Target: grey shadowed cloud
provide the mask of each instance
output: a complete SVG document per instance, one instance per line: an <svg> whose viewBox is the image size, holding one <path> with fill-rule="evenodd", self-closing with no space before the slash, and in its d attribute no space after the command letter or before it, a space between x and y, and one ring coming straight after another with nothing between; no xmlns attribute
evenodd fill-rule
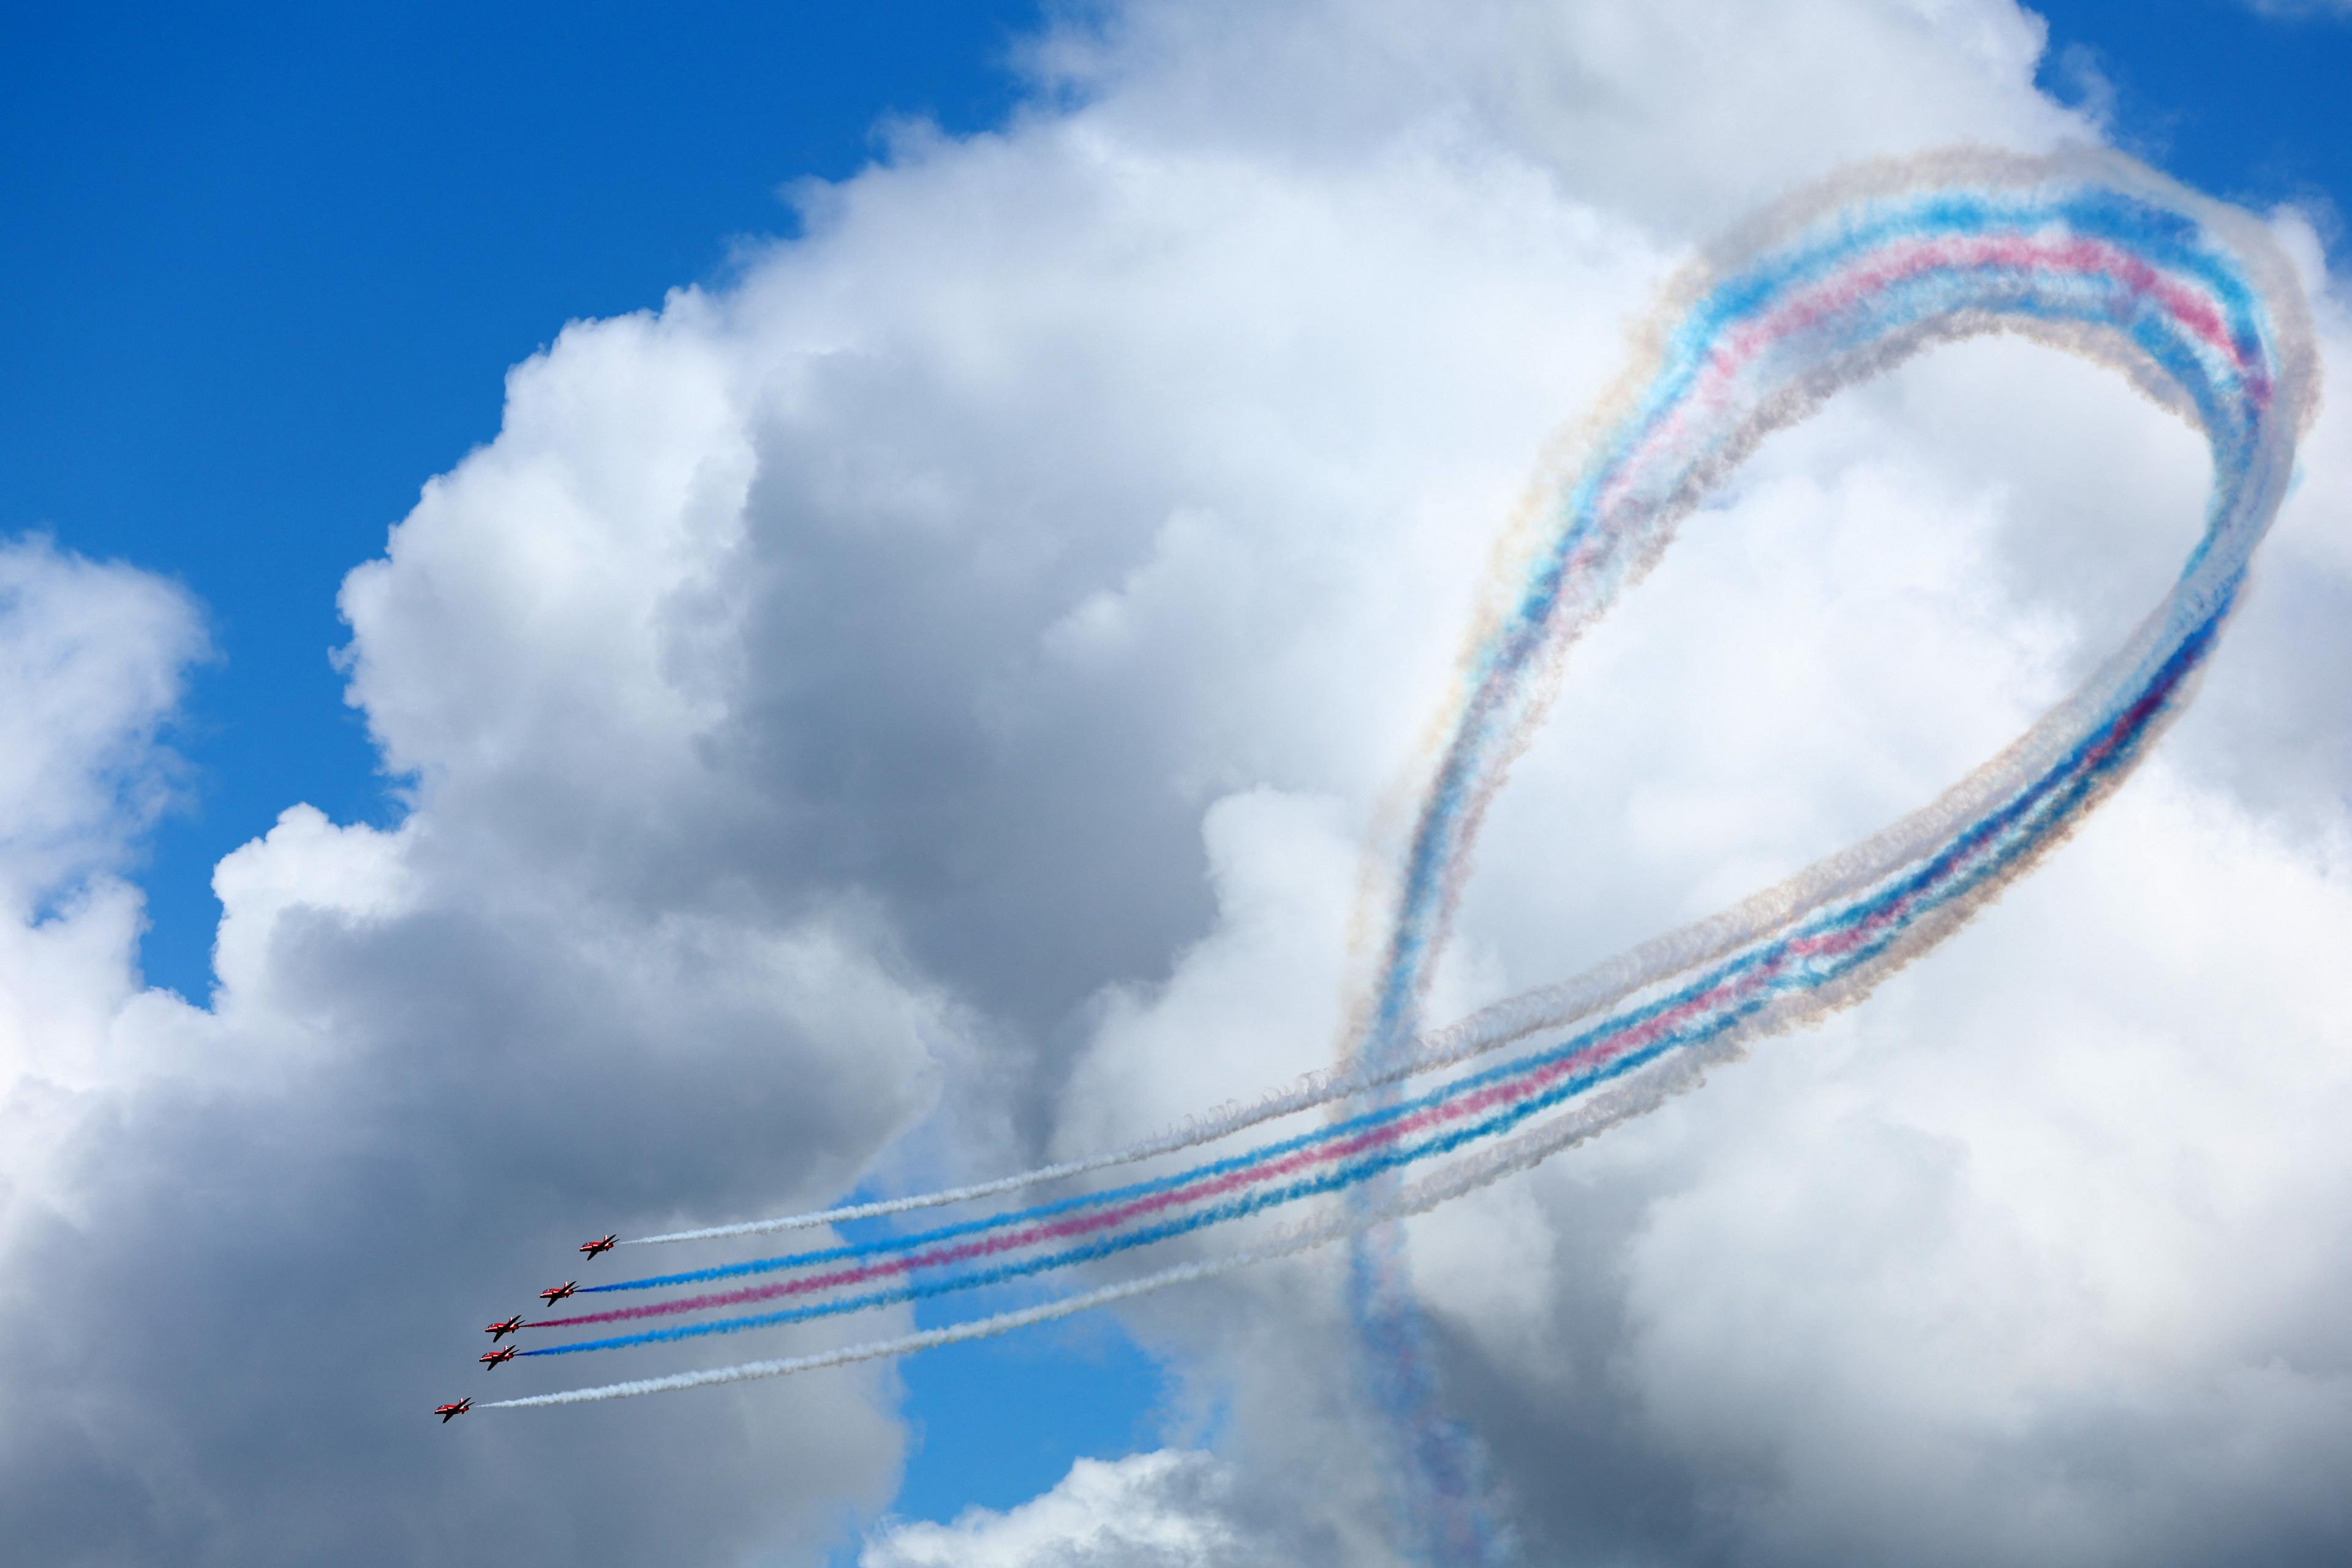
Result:
<svg viewBox="0 0 2352 1568"><path fill-rule="evenodd" d="M887 1369L435 1426L425 1410L460 1391L564 1387L594 1373L558 1363L474 1371L479 1325L560 1276L582 1237L741 1216L1098 1146L1326 1062L1341 1023L1364 846L1385 844L1506 519L1544 440L1614 373L1625 325L1687 248L1755 203L1851 160L1966 139L2038 147L2084 126L2032 89L2040 25L2006 4L1381 4L1105 6L1038 43L1039 101L998 135L905 135L876 169L803 194L803 237L751 256L740 280L565 333L511 375L501 436L445 474L344 593L352 696L411 795L398 827L339 826L302 806L220 867L219 989L203 1008L136 988L124 863L194 619L178 598L119 568L99 644L139 701L87 711L42 658L6 665L58 831L7 841L16 1004L5 1084L0 1385L21 1419L0 1440L0 1537L49 1563L799 1562L889 1498L904 1440ZM2161 759L2038 878L1864 1008L1769 1048L1667 1111L1413 1227L1447 1386L1528 1557L1688 1563L2323 1560L2350 1535L2332 1485L2352 1423L2317 1302L2340 1290L2342 844L2347 431L2326 415L2243 622ZM2205 469L2186 435L2121 387L2031 348L1990 343L1927 360L1768 448L1572 664L1558 711L1496 805L1435 1013L1541 982L1735 898L1914 805L2017 731L2154 596L2193 531ZM1007 1513L875 1532L868 1563L1380 1562L1383 1485L1352 1394L1328 1260L1304 1260L1133 1307L1128 1326L1180 1366L1218 1442L1092 1468ZM59 636L5 601L0 649Z"/></svg>

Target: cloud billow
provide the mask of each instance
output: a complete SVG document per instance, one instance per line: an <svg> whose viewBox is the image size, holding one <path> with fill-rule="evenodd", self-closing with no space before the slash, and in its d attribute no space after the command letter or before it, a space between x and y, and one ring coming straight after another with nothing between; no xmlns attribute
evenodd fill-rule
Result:
<svg viewBox="0 0 2352 1568"><path fill-rule="evenodd" d="M11 660L20 754L64 758L7 801L11 942L28 963L7 1094L0 1386L21 1418L0 1443L0 1539L41 1562L813 1561L850 1510L885 1507L905 1445L887 1374L860 1373L436 1427L424 1410L485 1382L462 1359L480 1323L526 1302L582 1237L767 1213L1102 1146L1328 1062L1347 1000L1362 849L1386 847L1502 526L1545 439L1620 363L1622 326L1690 247L1760 200L1853 158L1969 139L2039 149L2081 126L2031 89L2039 25L1993 0L1954 5L1122 5L1041 41L1037 100L996 134L903 138L877 167L803 195L804 235L650 312L575 326L511 375L502 434L443 476L345 593L352 693L409 797L398 826L339 826L301 806L220 866L219 990L202 1008L135 985L135 900L113 878L170 767L155 740L201 637L193 609L151 579L118 572L89 664ZM2352 468L2343 417L2325 412L2246 611L2159 759L2034 880L1863 1008L1775 1046L1664 1113L1416 1223L1412 1237L1450 1408L1480 1436L1526 1555L1664 1563L2328 1561L2352 1534L2336 1495L2352 1431L2324 1305L2345 1289L2341 945L2347 558L2332 530ZM1708 911L1921 803L2038 713L2162 589L2208 481L2194 439L2111 379L2000 343L1932 356L1766 447L1570 666L1558 709L1497 801L1430 1010L1442 1020ZM1131 1309L1129 1326L1231 1411L1213 1459L1182 1448L1083 1472L1024 1510L876 1534L870 1564L972 1562L1380 1561L1381 1515L1323 1265L1300 1261ZM2331 362L2347 341L2331 285L2319 302ZM80 704L71 669L137 700ZM0 650L39 630L6 598Z"/></svg>

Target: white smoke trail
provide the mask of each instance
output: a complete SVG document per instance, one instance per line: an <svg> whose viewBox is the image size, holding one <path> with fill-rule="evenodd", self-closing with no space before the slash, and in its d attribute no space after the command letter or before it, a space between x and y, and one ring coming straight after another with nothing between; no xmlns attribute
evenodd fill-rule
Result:
<svg viewBox="0 0 2352 1568"><path fill-rule="evenodd" d="M1880 171L1790 206L1712 263L1721 268L1879 184L1958 177L1998 188L2081 176L2146 195L2222 237L2263 298L2277 400L2206 431L2216 458L2217 493L2204 540L2167 597L2084 684L2004 750L1919 811L1726 912L1647 942L1561 986L1528 993L1340 1070L1126 1148L940 1193L640 1239L661 1241L749 1235L964 1202L1207 1143L1273 1119L1380 1089L1538 1032L1625 1006L1743 949L1753 954L1840 905L1906 882L1925 890L1865 961L1578 1104L1507 1142L1221 1258L1189 1262L1063 1300L956 1326L807 1355L505 1402L509 1406L577 1403L796 1373L987 1337L1329 1244L1429 1208L1533 1164L1689 1087L1760 1033L1808 1021L1858 998L1896 967L1940 941L2063 838L2125 774L2187 691L2170 683L2199 662L2286 486L2316 388L2308 323L2290 271L2259 226L2108 154L2023 160L1969 153ZM2013 330L2113 369L2197 425L2202 408L2124 328L2127 312L2034 321L2006 310L1998 291L1916 323L1900 323L1764 377L1746 399L1719 400L1688 421L1659 425L1656 441L1619 479L1588 492L1601 547L1578 562L1549 610L1546 642L1462 720L1466 770L1431 796L1445 834L1435 874L1400 917L1396 963L1413 979L1441 946L1480 814L1544 707L1566 647L1659 557L1681 518L1770 432L1803 419L1828 396L1939 342ZM2003 837L1981 874L1953 879L1958 845L1995 830ZM2129 718L2117 766L2085 759L2090 737Z"/></svg>
<svg viewBox="0 0 2352 1568"><path fill-rule="evenodd" d="M1393 1198L1364 1212L1337 1206L1328 1215L1277 1230L1268 1242L1222 1258L1192 1261L1068 1298L948 1327L801 1355L494 1402L479 1409L529 1408L599 1402L709 1385L759 1380L902 1355L996 1335L1084 1312L1171 1287L1207 1279L1343 1240L1377 1223L1414 1215L1538 1163L1549 1155L1651 1109L1665 1098L1696 1084L1706 1063L1685 1053L1583 1100L1537 1128L1481 1154L1467 1156L1407 1186ZM1710 1061L1728 1053L1731 1047L1704 1046Z"/></svg>
<svg viewBox="0 0 2352 1568"><path fill-rule="evenodd" d="M1315 1071L1240 1110L1188 1120L1177 1128L1134 1145L967 1185L856 1205L625 1239L621 1245L653 1245L715 1239L818 1226L962 1203L1202 1146L1253 1127L1454 1066L1540 1033L1600 1016L1694 968L1763 941L1914 858L1921 839L1940 843L1940 830L1967 816L1979 799L1954 800L1966 789L1966 781L1945 797L1881 835L1717 914L1627 950L1571 979L1498 1001L1440 1030L1426 1033L1399 1059L1383 1070Z"/></svg>
<svg viewBox="0 0 2352 1568"><path fill-rule="evenodd" d="M2274 317L2281 407L2210 537L2217 543L2091 679L2007 748L1922 809L1730 910L1647 942L1567 983L1498 1003L1370 1067L1360 1062L1305 1077L1248 1106L1215 1111L1130 1146L955 1188L802 1214L631 1237L624 1246L707 1240L807 1228L973 1201L1206 1145L1255 1126L1391 1086L1605 1009L1688 968L1760 940L1928 855L2051 765L2179 636L2229 595L2291 472L2294 447L2315 399L2315 363L2306 311L2291 268L2267 232L2247 215L2189 191L2117 153L2082 148L2039 159L1967 149L1863 167L1776 207L1716 249L1669 289L1659 323L1685 310L1711 283L1797 231L1854 202L1943 183L2012 186L2063 177L2095 180L2189 213L2227 241ZM2114 369L2174 412L2195 418L2179 388L2125 332L1966 310L1893 334L1794 376L1680 470L1667 491L1636 501L1616 563L1571 586L1552 637L1555 660L1666 547L1675 521L1771 432L1801 420L1830 395L1936 343L1997 331L2015 331ZM1621 405L1654 375L1664 336L1659 324L1617 398ZM1517 723L1529 726L1544 707L1540 678ZM1481 793L1500 785L1499 767ZM1927 943L1906 941L1906 955Z"/></svg>
<svg viewBox="0 0 2352 1568"><path fill-rule="evenodd" d="M1171 1287L1204 1280L1349 1239L1375 1226L1417 1215L1521 1172L1700 1085L1710 1069L1739 1058L1754 1039L1802 1026L1858 999L1855 987L1833 984L1788 995L1748 1020L1684 1048L1570 1105L1526 1131L1404 1185L1394 1194L1360 1209L1339 1204L1323 1216L1277 1228L1265 1242L1221 1258L1194 1260L1069 1297L955 1325L806 1354L503 1400L478 1409L520 1409L600 1402L710 1385L767 1379L881 1359L982 1339L1099 1309ZM1533 993L1503 1006L1526 1005L1545 993ZM1884 969L1873 969L1867 979L1883 978Z"/></svg>
<svg viewBox="0 0 2352 1568"><path fill-rule="evenodd" d="M1188 1119L1176 1128L1133 1145L968 1185L856 1205L625 1239L621 1245L652 1245L706 1240L819 1226L962 1203L1202 1146L1268 1121L1339 1101L1468 1060L1541 1031L1599 1015L1643 987L1711 955L1706 953L1651 971L1633 961L1681 941L1687 933L1678 932L1625 953L1574 979L1492 1005L1445 1028L1423 1035L1402 1059L1382 1071L1310 1072L1244 1108ZM1739 944L1735 937L1714 951Z"/></svg>

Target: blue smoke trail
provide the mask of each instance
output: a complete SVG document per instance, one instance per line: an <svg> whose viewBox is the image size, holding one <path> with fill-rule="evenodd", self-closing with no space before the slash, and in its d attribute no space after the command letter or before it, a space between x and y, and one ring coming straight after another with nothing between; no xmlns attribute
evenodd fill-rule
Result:
<svg viewBox="0 0 2352 1568"><path fill-rule="evenodd" d="M551 1347L530 1354L572 1354L864 1310L1076 1268L1318 1196L1345 1200L1300 1233L993 1317L829 1352L506 1401L508 1406L578 1403L798 1372L992 1334L1353 1237L1345 1296L1396 1461L1404 1550L1433 1563L1495 1563L1509 1547L1485 1511L1476 1444L1444 1415L1396 1222L1507 1175L1687 1089L1755 1039L1846 1005L1950 932L2053 848L2126 776L2185 700L2235 603L2250 557L2275 513L2315 391L2315 362L2298 285L2260 225L2112 154L2080 151L2036 160L1964 151L1861 171L1770 213L1685 275L1603 419L1585 465L1553 488L1549 527L1475 646L1400 871L1367 1023L1349 1069L1282 1105L1344 1102L1333 1125L1168 1176L906 1237L628 1281L607 1289L643 1289L876 1258L925 1267L925 1250L1018 1242L1025 1256L789 1309ZM1676 521L1769 433L1804 417L1826 397L1934 344L1988 331L2013 331L2111 367L2201 429L2212 452L2215 485L2203 534L2162 604L2088 680L2008 748L1922 809L1724 912L1644 943L1565 984L1507 999L1434 1037L1420 1033L1421 998L1445 941L1484 811L1545 705L1564 652L1665 549ZM876 1213L959 1200L1191 1146L1264 1119L1251 1112L1037 1174L874 1206ZM1407 1091L1407 1076L1543 1033L1555 1044L1433 1089ZM1057 1228L1116 1214L1117 1224L1072 1246ZM720 1231L810 1224L803 1216Z"/></svg>
<svg viewBox="0 0 2352 1568"><path fill-rule="evenodd" d="M2281 353L2276 321L2214 234L2227 216L2116 158L2031 162L1962 154L1931 174L1972 163L1979 188L1902 189L1918 178L1882 179L1857 202L1814 200L1685 290L1697 296L1635 400L1554 514L1558 523L1508 610L1484 637L1409 844L1369 1022L1354 1051L1374 1071L1399 1058L1418 1033L1420 1003L1444 941L1485 808L1549 699L1547 677L1574 637L1652 563L1697 495L1769 431L1807 413L1830 391L1935 341L1990 330L2022 330L2168 385L2210 438L2218 476L2215 510L2173 599L2186 610L2200 587L2212 611L2177 629L2172 649L2135 649L2168 672L2178 654L2194 667L2231 600L2244 555L2267 524L2308 398L2292 384L2284 419L2269 418L2281 379L2295 380L2300 343ZM1421 1554L1445 1563L1491 1562L1495 1544L1475 1500L1463 1494L1468 1449L1439 1415L1401 1236L1375 1226L1355 1240L1348 1296L1375 1403L1399 1434ZM2197 583L2218 543L2235 533L2239 558ZM2151 719L2179 681L2174 674L2136 716ZM1387 1195L1367 1188L1354 1200L1367 1213ZM1695 395L1711 379L1712 407Z"/></svg>

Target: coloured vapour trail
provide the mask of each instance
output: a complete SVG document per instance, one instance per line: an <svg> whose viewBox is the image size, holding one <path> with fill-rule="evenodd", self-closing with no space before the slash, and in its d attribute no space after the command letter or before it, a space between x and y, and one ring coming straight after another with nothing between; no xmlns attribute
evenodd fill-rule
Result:
<svg viewBox="0 0 2352 1568"><path fill-rule="evenodd" d="M1575 468L1547 481L1516 568L1478 635L1393 886L1381 961L1360 1038L1335 1071L1126 1150L941 1193L638 1240L697 1239L800 1228L965 1203L1207 1144L1279 1117L1330 1106L1329 1123L1150 1178L901 1234L588 1288L598 1307L533 1326L594 1331L524 1354L568 1356L848 1314L1079 1268L1094 1271L1087 1288L1016 1310L817 1352L509 1400L485 1408L579 1403L808 1371L1003 1332L1342 1240L1360 1246L1348 1284L1378 1401L1393 1426L1412 1551L1433 1561L1482 1562L1498 1552L1476 1505L1475 1467L1444 1419L1421 1358L1401 1242L1378 1228L1525 1168L1691 1087L1756 1038L1847 1004L1945 937L2053 847L2126 775L2191 690L2284 493L2315 392L2315 363L2300 288L2262 225L2110 153L2081 151L2037 159L1965 151L1863 169L1779 207L1699 260L1674 287ZM1720 914L1646 942L1572 980L1504 1001L1440 1032L1419 1016L1486 808L1545 707L1565 651L1664 551L1675 524L1769 433L1803 418L1825 398L1934 344L1995 331L2016 332L2112 368L2203 432L2215 479L2202 533L2168 595L2079 689L1992 759L1921 810ZM1157 1247L1161 1260L1125 1278L1103 1278Z"/></svg>
<svg viewBox="0 0 2352 1568"><path fill-rule="evenodd" d="M1534 549L1520 584L1484 634L1409 846L1360 1059L1376 1072L1408 1051L1486 808L1548 699L1558 662L1572 641L1661 555L1680 519L1768 434L1806 416L1829 395L1935 343L1996 331L2017 331L2117 369L2205 431L2217 480L2205 534L2167 601L2079 692L1932 807L1796 878L1731 923L1767 931L1761 962L1804 976L1772 1005L1709 1041L1720 1049L1759 1026L1786 1026L1858 996L1892 969L1951 931L2050 846L2127 770L2207 652L2284 490L2311 397L2314 359L2294 279L2255 226L2119 158L2087 155L2033 161L1962 153L1863 173L1790 205L1684 281L1682 308L1624 388L1620 416L1547 511L1556 526ZM1368 1226L1355 1239L1348 1297L1375 1395L1397 1436L1421 1550L1443 1561L1480 1562L1493 1555L1419 1357L1402 1244ZM1370 1223L1381 1194L1367 1185L1353 1203Z"/></svg>

